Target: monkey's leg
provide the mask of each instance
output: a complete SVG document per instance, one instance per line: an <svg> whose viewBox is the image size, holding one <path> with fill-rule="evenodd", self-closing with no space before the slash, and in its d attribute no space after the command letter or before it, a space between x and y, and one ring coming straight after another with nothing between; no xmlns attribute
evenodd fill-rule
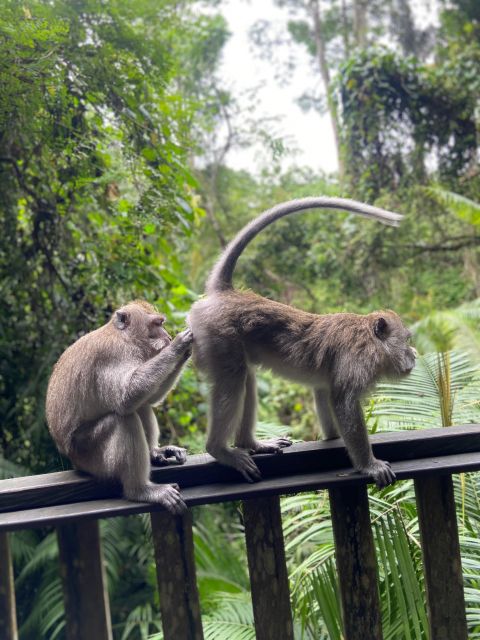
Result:
<svg viewBox="0 0 480 640"><path fill-rule="evenodd" d="M183 464L186 460L187 456L186 449L172 445L161 447L158 446L160 432L156 416L151 406L147 405L142 405L137 412L142 422L150 454L151 464L160 465L174 464L172 463Z"/></svg>
<svg viewBox="0 0 480 640"><path fill-rule="evenodd" d="M241 448L230 448L227 443L237 430L241 419L245 396L245 374L233 374L229 372L223 376L218 376L211 387L209 407L209 426L206 450L221 463L234 468L238 470L249 483L260 480L260 473L248 450Z"/></svg>
<svg viewBox="0 0 480 640"><path fill-rule="evenodd" d="M186 507L177 485L161 485L153 483L149 480L150 465L147 441L140 418L136 413L127 415L109 414L98 420L96 424L83 431L75 439L72 460L77 467L98 477L119 480L122 484L124 496L130 500L160 503L173 513L183 513Z"/></svg>
<svg viewBox="0 0 480 640"><path fill-rule="evenodd" d="M254 435L256 420L256 407L257 399L256 378L254 370L248 370L247 373L245 387L245 397L242 417L240 423L239 429L235 439L235 446L249 450L253 453L276 453L281 452L282 448L292 445L290 439L282 437L261 441L255 439Z"/></svg>
<svg viewBox="0 0 480 640"><path fill-rule="evenodd" d="M370 475L375 481L378 487L384 487L394 482L396 478L389 462L380 460L374 457L368 437L368 433L359 399L348 400L339 396L334 397L334 408L338 421L340 432L344 440L350 458L356 470Z"/></svg>
<svg viewBox="0 0 480 640"><path fill-rule="evenodd" d="M324 440L339 438L339 430L335 414L333 409L330 391L322 388L318 388L314 390L314 398L316 411L320 422Z"/></svg>

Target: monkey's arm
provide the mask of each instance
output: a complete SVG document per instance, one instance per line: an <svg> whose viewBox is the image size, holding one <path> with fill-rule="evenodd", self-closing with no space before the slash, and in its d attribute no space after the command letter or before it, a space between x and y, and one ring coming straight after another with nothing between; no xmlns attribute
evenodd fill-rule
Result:
<svg viewBox="0 0 480 640"><path fill-rule="evenodd" d="M368 438L368 434L359 398L349 399L334 397L334 410L337 417L340 433L343 438L350 458L356 470L372 476L378 487L383 487L395 481L395 475L391 468L389 463L375 458Z"/></svg>
<svg viewBox="0 0 480 640"><path fill-rule="evenodd" d="M191 350L188 350L181 355L179 360L177 361L171 374L164 379L148 400L148 404L155 406L160 404L168 393L175 385L180 375L182 370L191 354Z"/></svg>
<svg viewBox="0 0 480 640"><path fill-rule="evenodd" d="M150 398L164 393L169 389L168 384L176 374L179 363L185 362L191 349L193 338L192 331L188 329L177 335L173 341L159 353L149 360L139 365L134 369L127 372L120 372L117 385L100 384L101 388L109 388L114 390L112 394L107 396L104 401L107 408L121 415L126 415L135 411L141 406L150 402Z"/></svg>

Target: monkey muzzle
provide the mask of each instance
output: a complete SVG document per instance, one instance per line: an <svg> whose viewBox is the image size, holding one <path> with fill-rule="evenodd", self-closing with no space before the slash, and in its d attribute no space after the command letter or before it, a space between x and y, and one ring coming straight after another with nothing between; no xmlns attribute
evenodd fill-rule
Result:
<svg viewBox="0 0 480 640"><path fill-rule="evenodd" d="M404 369L404 372L407 376L413 370L416 364L416 359L418 358L418 354L417 350L413 347L409 347L409 352L407 361L406 365Z"/></svg>
<svg viewBox="0 0 480 640"><path fill-rule="evenodd" d="M171 336L168 333L160 324L153 324L150 329L150 337L153 348L157 351L160 351L169 345L172 340Z"/></svg>

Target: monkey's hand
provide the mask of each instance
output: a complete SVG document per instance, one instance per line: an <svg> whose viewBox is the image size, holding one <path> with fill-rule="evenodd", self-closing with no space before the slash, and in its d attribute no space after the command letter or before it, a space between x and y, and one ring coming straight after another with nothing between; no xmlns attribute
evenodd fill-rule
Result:
<svg viewBox="0 0 480 640"><path fill-rule="evenodd" d="M166 446L162 447L154 447L150 452L150 456L152 464L160 466L172 464L184 464L187 458L187 454L186 449L175 446Z"/></svg>
<svg viewBox="0 0 480 640"><path fill-rule="evenodd" d="M171 347L180 354L187 356L187 357L191 355L192 349L193 339L193 335L192 330L188 328L176 335L174 339L171 344Z"/></svg>
<svg viewBox="0 0 480 640"><path fill-rule="evenodd" d="M389 462L377 459L373 459L372 463L361 470L363 472L371 476L375 481L378 488L382 488L396 481L396 477Z"/></svg>

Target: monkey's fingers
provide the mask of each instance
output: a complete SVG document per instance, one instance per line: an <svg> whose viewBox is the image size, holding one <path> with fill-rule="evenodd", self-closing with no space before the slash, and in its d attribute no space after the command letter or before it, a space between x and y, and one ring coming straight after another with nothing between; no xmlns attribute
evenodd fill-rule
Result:
<svg viewBox="0 0 480 640"><path fill-rule="evenodd" d="M178 334L177 335L174 340L175 343L179 343L185 348L187 348L192 345L193 341L193 334L192 329L188 328Z"/></svg>
<svg viewBox="0 0 480 640"><path fill-rule="evenodd" d="M156 447L151 450L150 455L152 464L160 466L162 465L175 464L184 464L187 458L187 454L186 449L171 445L173 446ZM173 458L175 459L168 459Z"/></svg>
<svg viewBox="0 0 480 640"><path fill-rule="evenodd" d="M239 447L237 447L229 452L229 460L228 465L233 467L238 470L247 481L251 483L261 480L261 474L257 466L251 457L249 450Z"/></svg>
<svg viewBox="0 0 480 640"><path fill-rule="evenodd" d="M390 462L378 460L373 475L376 484L378 488L382 488L387 486L395 482L396 478L395 474L391 468Z"/></svg>
<svg viewBox="0 0 480 640"><path fill-rule="evenodd" d="M162 489L162 498L161 502L172 514L179 515L183 513L187 510L187 506L180 494L179 488L177 484L170 485L165 485Z"/></svg>
<svg viewBox="0 0 480 640"><path fill-rule="evenodd" d="M251 449L252 453L281 453L282 449L286 447L291 446L292 442L289 438L281 437L263 441L256 441L255 446Z"/></svg>
<svg viewBox="0 0 480 640"><path fill-rule="evenodd" d="M167 507L169 511L175 515L181 515L186 512L188 508L186 504L181 497L180 499L176 501L172 501Z"/></svg>
<svg viewBox="0 0 480 640"><path fill-rule="evenodd" d="M259 481L261 480L261 476L260 472L257 467L257 469L255 470L239 469L240 472L246 481L250 483L254 483Z"/></svg>
<svg viewBox="0 0 480 640"><path fill-rule="evenodd" d="M154 453L152 452L150 457L151 459L151 463L155 465L160 466L169 464L169 462L166 457L163 453Z"/></svg>
<svg viewBox="0 0 480 640"><path fill-rule="evenodd" d="M255 463L250 458L241 468L237 468L243 476L248 482L253 483L261 480L261 475L260 471Z"/></svg>
<svg viewBox="0 0 480 640"><path fill-rule="evenodd" d="M167 449L167 455L170 456L174 456L176 460L179 464L183 464L186 462L187 458L187 453L186 449L180 447L172 446Z"/></svg>

